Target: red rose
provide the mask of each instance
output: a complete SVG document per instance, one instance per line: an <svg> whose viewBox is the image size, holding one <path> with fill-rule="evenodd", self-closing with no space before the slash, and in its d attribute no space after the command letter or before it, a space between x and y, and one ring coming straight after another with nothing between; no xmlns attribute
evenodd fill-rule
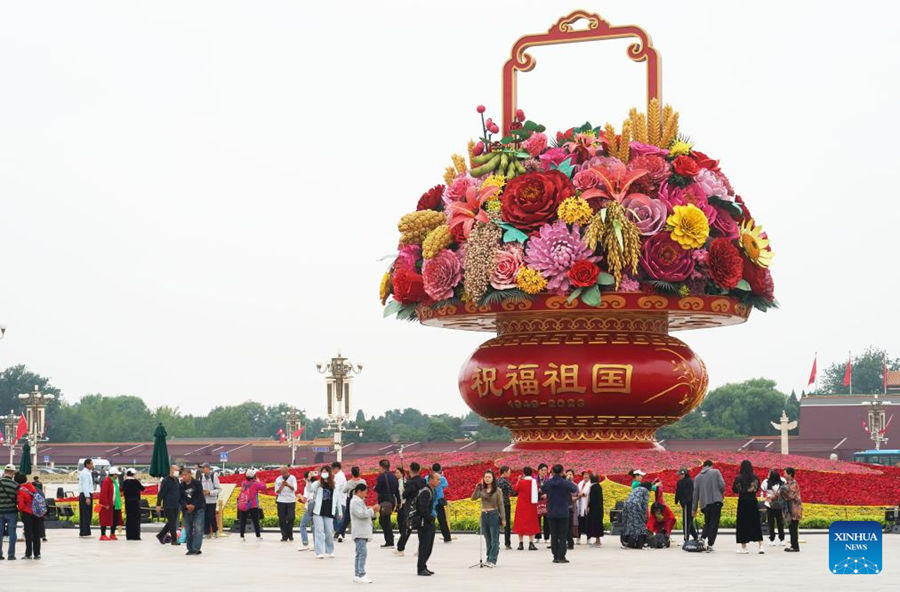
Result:
<svg viewBox="0 0 900 592"><path fill-rule="evenodd" d="M729 239L723 238L714 239L709 248L708 265L711 277L716 284L725 289L731 289L735 287L742 277L743 271L743 261L739 251Z"/></svg>
<svg viewBox="0 0 900 592"><path fill-rule="evenodd" d="M427 209L439 211L443 210L444 205L442 198L445 187L446 186L439 184L425 192L420 198L417 205L417 211L425 210Z"/></svg>
<svg viewBox="0 0 900 592"><path fill-rule="evenodd" d="M392 292L395 299L403 305L413 304L427 301L428 297L424 289L423 280L421 275L412 270L403 268L395 269L391 279L393 290Z"/></svg>
<svg viewBox="0 0 900 592"><path fill-rule="evenodd" d="M719 160L713 160L703 153L692 149L691 156L700 168L705 168L711 171L718 172L719 170Z"/></svg>
<svg viewBox="0 0 900 592"><path fill-rule="evenodd" d="M556 217L559 204L565 199L575 194L575 187L566 175L557 170L526 173L514 178L508 182L501 196L501 216L504 221L526 232L534 231L544 224L553 221Z"/></svg>
<svg viewBox="0 0 900 592"><path fill-rule="evenodd" d="M596 264L587 260L579 260L572 266L568 272L568 276L571 284L577 287L591 287L597 283L600 270Z"/></svg>
<svg viewBox="0 0 900 592"><path fill-rule="evenodd" d="M774 300L774 285L770 271L766 268L759 267L750 261L745 259L743 265L743 278L749 283L752 293L762 297L770 301Z"/></svg>
<svg viewBox="0 0 900 592"><path fill-rule="evenodd" d="M672 163L675 173L683 177L692 178L699 172L700 167L694 159L688 156L681 155L675 158Z"/></svg>

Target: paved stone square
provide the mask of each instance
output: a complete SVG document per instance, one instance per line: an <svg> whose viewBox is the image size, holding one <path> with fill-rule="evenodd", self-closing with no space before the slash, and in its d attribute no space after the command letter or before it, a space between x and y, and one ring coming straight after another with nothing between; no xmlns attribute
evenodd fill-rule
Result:
<svg viewBox="0 0 900 592"><path fill-rule="evenodd" d="M542 588L554 578L571 591L578 584L617 589L670 590L754 590L775 588L786 590L900 590L900 535L884 536L884 572L876 576L839 576L828 573L826 533L802 534L801 553L784 553L781 547L766 547L767 554L736 555L731 532L721 534L717 551L711 554L688 554L677 548L657 550L626 550L619 547L617 538L607 536L601 549L579 545L569 553L570 565L552 565L549 551L541 544L538 551L501 551L497 569L468 569L478 561L479 541L477 535L459 535L449 545L437 540L429 567L437 574L429 578L415 576L415 535L404 558L378 547L383 540L379 534L369 545L368 575L374 580L373 589L404 590L427 585L429 590L510 590L518 582ZM236 534L205 540L201 556L185 556L185 546L160 545L148 529L140 541L99 542L96 537L80 540L75 529L49 530L41 561L1 562L0 573L5 590L44 590L56 588L64 592L112 589L140 591L190 587L194 590L278 589L293 590L314 589L341 590L361 587L353 583L353 545L348 541L336 545L336 558L317 560L312 552L298 552L299 536L294 543L281 543L278 532L265 531L261 542L251 536L243 543ZM20 558L25 546L17 546ZM169 583L161 588L161 577Z"/></svg>

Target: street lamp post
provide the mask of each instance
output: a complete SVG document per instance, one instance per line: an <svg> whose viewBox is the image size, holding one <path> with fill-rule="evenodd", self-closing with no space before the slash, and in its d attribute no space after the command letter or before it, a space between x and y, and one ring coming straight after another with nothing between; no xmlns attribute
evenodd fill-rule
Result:
<svg viewBox="0 0 900 592"><path fill-rule="evenodd" d="M875 394L873 400L865 403L868 407L867 414L867 430L871 438L875 444L875 450L880 450L880 446L887 443L886 430L887 426L885 405L890 405L891 401L885 401Z"/></svg>
<svg viewBox="0 0 900 592"><path fill-rule="evenodd" d="M28 427L28 437L31 444L33 459L33 470L37 472L38 446L38 442L40 441L45 428L46 410L47 404L55 398L53 395L42 393L36 384L31 392L18 395L19 399L23 401L26 409L26 424Z"/></svg>
<svg viewBox="0 0 900 592"><path fill-rule="evenodd" d="M298 438L294 436L300 427L300 412L295 408L291 408L289 411L280 413L285 420L285 426L290 439L289 443L291 450L291 467L295 466L295 458Z"/></svg>
<svg viewBox="0 0 900 592"><path fill-rule="evenodd" d="M11 409L8 415L0 416L0 421L5 429L5 443L9 449L9 463L12 464L14 455L16 430L18 425L19 417Z"/></svg>
<svg viewBox="0 0 900 592"><path fill-rule="evenodd" d="M342 437L344 433L357 433L362 434L364 430L344 427L344 423L350 421L350 397L352 378L354 374L360 374L362 370L362 365L355 366L338 352L337 356L331 359L328 363L316 365L317 371L322 374L326 374L327 398L327 422L322 431L333 431L334 437L334 446L337 461L342 462Z"/></svg>

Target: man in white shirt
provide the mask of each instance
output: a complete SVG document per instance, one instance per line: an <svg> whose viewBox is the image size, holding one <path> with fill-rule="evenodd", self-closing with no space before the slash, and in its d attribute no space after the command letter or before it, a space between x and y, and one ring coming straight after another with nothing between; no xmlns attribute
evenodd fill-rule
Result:
<svg viewBox="0 0 900 592"><path fill-rule="evenodd" d="M94 485L92 473L93 467L93 463L90 458L86 458L83 463L83 467L79 472L79 491L78 495L79 499L79 537L91 537L91 524L93 508L92 498L94 490Z"/></svg>
<svg viewBox="0 0 900 592"><path fill-rule="evenodd" d="M276 503L282 542L289 541L293 541L293 535L292 533L295 521L295 516L297 489L297 481L295 476L291 475L288 466L282 466L280 469L281 475L275 480Z"/></svg>
<svg viewBox="0 0 900 592"><path fill-rule="evenodd" d="M334 489L335 495L343 496L343 487L347 481L346 476L341 469L341 463L335 460L331 465L334 478ZM345 523L343 517L339 519L336 516L333 520L333 524L335 535L335 539L339 542L343 542L343 538L349 518ZM342 499L342 506L346 506L348 499Z"/></svg>

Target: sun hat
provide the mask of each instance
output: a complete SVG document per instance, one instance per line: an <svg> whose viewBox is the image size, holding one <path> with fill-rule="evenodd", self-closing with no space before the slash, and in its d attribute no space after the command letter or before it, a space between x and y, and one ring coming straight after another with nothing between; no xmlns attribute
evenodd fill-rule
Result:
<svg viewBox="0 0 900 592"><path fill-rule="evenodd" d="M112 467L110 470L109 474L112 475L119 475L120 473L120 469L117 467Z"/></svg>
<svg viewBox="0 0 900 592"><path fill-rule="evenodd" d="M256 476L258 470L251 468L246 471L245 475L248 477L252 478Z"/></svg>

